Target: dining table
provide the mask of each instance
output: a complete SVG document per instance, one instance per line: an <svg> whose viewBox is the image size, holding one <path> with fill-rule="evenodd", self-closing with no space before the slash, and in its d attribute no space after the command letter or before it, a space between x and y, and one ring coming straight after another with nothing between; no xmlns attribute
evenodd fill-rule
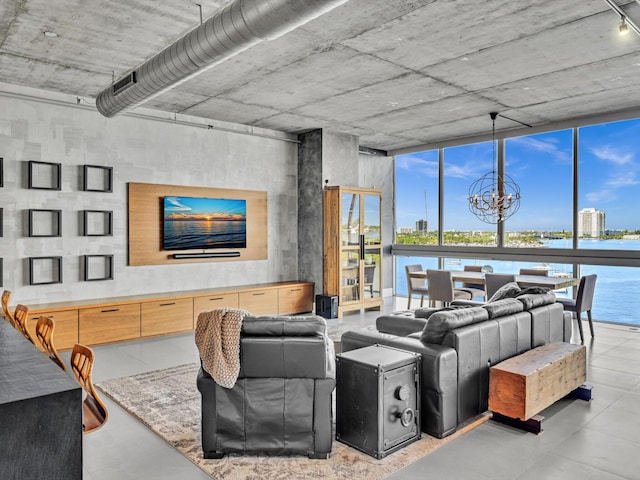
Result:
<svg viewBox="0 0 640 480"><path fill-rule="evenodd" d="M581 279L572 277L558 276L528 275L522 275L516 274L515 277L517 284L523 288L536 286L549 288L553 290L559 290L578 285ZM484 272L454 270L450 270L452 274L452 278L454 282L460 282L476 284L485 284ZM417 278L426 279L427 275L426 271L417 271L408 273L410 277Z"/></svg>

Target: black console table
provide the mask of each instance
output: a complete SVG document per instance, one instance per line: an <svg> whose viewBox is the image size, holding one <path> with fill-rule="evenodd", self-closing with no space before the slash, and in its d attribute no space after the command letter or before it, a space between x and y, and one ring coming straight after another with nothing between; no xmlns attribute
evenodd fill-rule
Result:
<svg viewBox="0 0 640 480"><path fill-rule="evenodd" d="M0 479L37 479L42 478L68 480L82 478L82 391L77 383L27 340L4 319L0 319Z"/></svg>

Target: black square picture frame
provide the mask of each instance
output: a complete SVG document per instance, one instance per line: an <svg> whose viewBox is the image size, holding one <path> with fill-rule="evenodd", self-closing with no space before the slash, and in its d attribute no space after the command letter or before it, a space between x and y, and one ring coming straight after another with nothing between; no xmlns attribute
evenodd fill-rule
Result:
<svg viewBox="0 0 640 480"><path fill-rule="evenodd" d="M113 280L113 273L114 257L112 254L100 255L93 254L93 255L82 255L83 269L83 281L92 281Z"/></svg>
<svg viewBox="0 0 640 480"><path fill-rule="evenodd" d="M28 209L28 237L62 237L62 211L53 209ZM42 228L43 223L49 226L48 230Z"/></svg>
<svg viewBox="0 0 640 480"><path fill-rule="evenodd" d="M107 210L83 210L83 221L82 232L83 236L113 236L113 211Z"/></svg>
<svg viewBox="0 0 640 480"><path fill-rule="evenodd" d="M84 164L83 167L83 183L82 187L83 191L92 192L113 192L113 167Z"/></svg>
<svg viewBox="0 0 640 480"><path fill-rule="evenodd" d="M41 285L62 283L63 261L61 256L44 256L42 257L29 257L29 285Z"/></svg>
<svg viewBox="0 0 640 480"><path fill-rule="evenodd" d="M61 173L62 167L60 163L33 161L28 161L28 189L54 190L61 191L62 171Z"/></svg>

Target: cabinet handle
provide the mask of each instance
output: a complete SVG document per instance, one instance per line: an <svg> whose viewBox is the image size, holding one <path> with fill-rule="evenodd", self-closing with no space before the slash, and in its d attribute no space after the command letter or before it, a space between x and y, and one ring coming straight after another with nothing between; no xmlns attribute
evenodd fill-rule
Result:
<svg viewBox="0 0 640 480"><path fill-rule="evenodd" d="M263 292L259 293L253 293L253 296L258 296L265 295L265 293Z"/></svg>
<svg viewBox="0 0 640 480"><path fill-rule="evenodd" d="M162 307L165 306L169 306L177 304L174 302L170 302L172 303L166 303L158 305Z"/></svg>
<svg viewBox="0 0 640 480"><path fill-rule="evenodd" d="M116 312L120 310L118 309L106 309L108 310L104 310L100 311L103 313Z"/></svg>
<svg viewBox="0 0 640 480"><path fill-rule="evenodd" d="M224 297L213 297L215 298L211 298L208 300L213 301L223 300Z"/></svg>
<svg viewBox="0 0 640 480"><path fill-rule="evenodd" d="M294 288L296 289L292 289L289 291L293 292L297 291L301 291L301 288Z"/></svg>

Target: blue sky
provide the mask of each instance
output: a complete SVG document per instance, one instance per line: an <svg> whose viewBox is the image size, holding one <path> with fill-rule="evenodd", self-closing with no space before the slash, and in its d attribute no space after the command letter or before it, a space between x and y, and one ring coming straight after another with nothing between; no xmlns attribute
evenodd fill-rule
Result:
<svg viewBox="0 0 640 480"><path fill-rule="evenodd" d="M244 219L246 216L246 200L182 197L168 196L164 198L164 209L165 219L171 218L176 219L182 218L187 219Z"/></svg>
<svg viewBox="0 0 640 480"><path fill-rule="evenodd" d="M593 207L605 211L607 229L640 229L640 123L640 119L579 128L579 208ZM572 205L572 146L571 129L505 140L506 171L520 187L522 198L519 211L505 223L507 231L530 230L570 230ZM493 226L480 221L469 211L467 199L469 187L473 181L492 169L492 154L491 141L477 144L445 149L445 230L492 230ZM437 199L438 151L428 151L396 156L396 200L397 226L415 227L415 221L425 216L425 193L429 229L435 229L437 222Z"/></svg>

